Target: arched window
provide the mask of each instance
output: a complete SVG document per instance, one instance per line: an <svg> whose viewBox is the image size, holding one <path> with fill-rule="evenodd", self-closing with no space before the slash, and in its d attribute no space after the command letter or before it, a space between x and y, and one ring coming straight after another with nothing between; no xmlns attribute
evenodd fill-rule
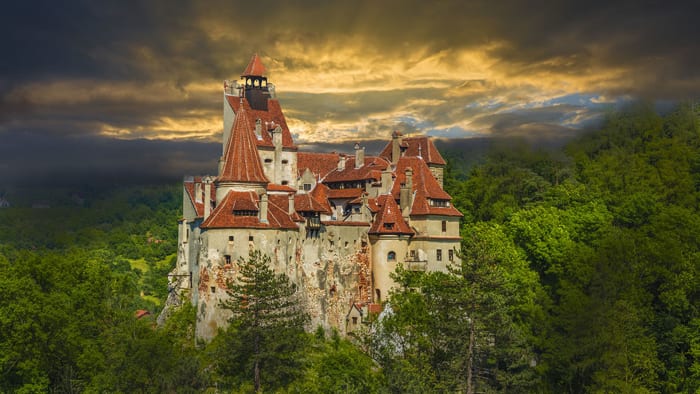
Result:
<svg viewBox="0 0 700 394"><path fill-rule="evenodd" d="M387 260L390 261L396 261L396 253L394 251L390 251L387 255Z"/></svg>

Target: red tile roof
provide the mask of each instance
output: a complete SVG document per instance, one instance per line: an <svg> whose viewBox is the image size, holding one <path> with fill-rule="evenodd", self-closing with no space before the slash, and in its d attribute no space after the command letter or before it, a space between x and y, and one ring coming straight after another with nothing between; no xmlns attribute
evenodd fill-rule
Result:
<svg viewBox="0 0 700 394"><path fill-rule="evenodd" d="M346 189L328 189L328 198L331 199L352 198L356 198L361 196L364 192L364 188L350 188Z"/></svg>
<svg viewBox="0 0 700 394"><path fill-rule="evenodd" d="M369 234L402 234L413 235L414 232L403 219L401 211L393 196L388 194L386 195L382 195L377 198L377 204L379 205L380 209L375 218L369 230Z"/></svg>
<svg viewBox="0 0 700 394"><path fill-rule="evenodd" d="M318 212L326 214L330 214L332 213L327 203L325 204L318 201L309 193L303 193L295 195L295 210L298 212Z"/></svg>
<svg viewBox="0 0 700 394"><path fill-rule="evenodd" d="M327 212L332 212L328 198L328 194L330 189L325 185L321 184L317 184L314 188L310 193L312 197L324 207Z"/></svg>
<svg viewBox="0 0 700 394"><path fill-rule="evenodd" d="M303 174L304 170L308 168L311 172L322 180L327 174L336 169L339 159L339 154L334 152L332 153L322 153L298 152L297 157L297 167L299 177Z"/></svg>
<svg viewBox="0 0 700 394"><path fill-rule="evenodd" d="M288 197L284 195L268 195L268 223L262 223L257 216L238 216L233 214L233 210L258 211L259 202L257 193L253 191L230 191L228 193L205 221L199 226L204 229L221 228L265 228L294 229L298 228L293 219L288 212Z"/></svg>
<svg viewBox="0 0 700 394"><path fill-rule="evenodd" d="M266 70L260 59L257 53L252 56L252 57L248 65L241 76L265 76Z"/></svg>
<svg viewBox="0 0 700 394"><path fill-rule="evenodd" d="M337 166L325 177L324 182L327 183L341 182L358 181L371 179L372 180L380 180L382 171L386 169L390 163L383 158L370 156L364 158L364 165L359 168L355 168L355 156L351 156L346 158L344 170L338 171Z"/></svg>
<svg viewBox="0 0 700 394"><path fill-rule="evenodd" d="M328 221L322 221L321 223L328 226L332 225L343 226L369 226L369 223L365 222L357 221L345 221L335 220L332 220Z"/></svg>
<svg viewBox="0 0 700 394"><path fill-rule="evenodd" d="M243 106L249 114L248 121L250 124L251 130L255 130L255 124L257 119L261 119L262 125L261 139L254 138L257 146L262 147L274 147L270 131L278 125L282 128L282 147L296 151L297 147L295 145L284 116L279 101L275 99L268 99L268 111L252 109L248 103L247 99L232 95L227 95L226 99L236 115L239 112L242 100Z"/></svg>
<svg viewBox="0 0 700 394"><path fill-rule="evenodd" d="M441 188L438 182L433 175L424 160L418 157L408 157L404 156L399 159L396 168L396 179L392 190L392 194L397 200L400 196L400 185L406 182L405 172L407 168L411 168L413 172L412 179L414 199L410 214L413 215L432 215L463 216L457 209L450 205L449 207L436 207L430 205L430 200L442 200L451 201L451 196Z"/></svg>
<svg viewBox="0 0 700 394"><path fill-rule="evenodd" d="M402 157L416 157L420 155L424 159L426 163L436 165L445 165L446 163L430 138L426 136L421 136L417 137L403 137L401 145L407 147ZM388 160L391 161L392 149L392 140L388 143L381 152L379 156Z"/></svg>
<svg viewBox="0 0 700 394"><path fill-rule="evenodd" d="M266 189L267 191L278 192L286 192L288 193L295 192L297 191L293 188L287 185L281 185L271 183L267 185Z"/></svg>
<svg viewBox="0 0 700 394"><path fill-rule="evenodd" d="M250 124L248 111L243 108L236 115L224 154L224 158L225 162L218 180L226 182L239 182L268 183L269 181L265 175L255 142L254 132Z"/></svg>
<svg viewBox="0 0 700 394"><path fill-rule="evenodd" d="M201 195L198 203L195 194L195 183L201 183L202 181L201 177L194 177L192 181L187 181L183 182L183 186L195 209L197 217L203 217L204 213L204 186L202 183L201 191ZM211 186L210 201L215 202L216 198L216 186L212 182ZM212 207L215 205L212 203Z"/></svg>

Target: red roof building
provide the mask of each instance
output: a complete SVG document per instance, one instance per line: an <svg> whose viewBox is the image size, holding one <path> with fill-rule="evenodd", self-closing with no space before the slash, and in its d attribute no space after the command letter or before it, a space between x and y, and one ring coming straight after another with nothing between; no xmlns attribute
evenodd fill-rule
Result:
<svg viewBox="0 0 700 394"><path fill-rule="evenodd" d="M223 146L217 176L187 178L183 185L183 218L179 221L177 265L171 279L187 290L198 307L197 337L211 338L228 319L218 308L227 298L225 288L236 276L237 260L250 258L250 251L257 249L267 256L277 273L286 273L305 295L313 324L342 329L346 325L332 319L347 316L326 309L341 302L357 311L366 306L376 313L394 285L391 273L402 263L407 269L444 271L458 257L454 250L460 247L459 222L462 215L452 204L452 198L441 186L445 161L428 137L405 137L394 131L391 140L378 155L365 155L365 149L355 143L354 154L311 152L299 152L260 57L254 54L237 82L225 81L224 86L224 121Z"/></svg>

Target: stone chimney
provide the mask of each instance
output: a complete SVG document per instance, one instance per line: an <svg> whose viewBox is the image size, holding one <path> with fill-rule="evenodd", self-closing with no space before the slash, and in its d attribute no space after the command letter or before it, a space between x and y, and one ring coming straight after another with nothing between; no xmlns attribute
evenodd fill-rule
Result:
<svg viewBox="0 0 700 394"><path fill-rule="evenodd" d="M292 215L295 211L295 195L294 193L290 193L288 197L288 211L289 215Z"/></svg>
<svg viewBox="0 0 700 394"><path fill-rule="evenodd" d="M266 193L262 194L260 199L259 214L260 215L259 219L261 223L268 223L268 197Z"/></svg>
<svg viewBox="0 0 700 394"><path fill-rule="evenodd" d="M398 131L394 131L392 134L392 148L391 163L396 165L401 155L402 134Z"/></svg>
<svg viewBox="0 0 700 394"><path fill-rule="evenodd" d="M404 217L408 217L410 212L410 208L412 205L412 199L413 195L412 188L412 172L413 172L411 168L407 168L405 171L405 183L401 185L400 192L400 208Z"/></svg>
<svg viewBox="0 0 700 394"><path fill-rule="evenodd" d="M203 218L205 221L210 214L211 212L211 179L210 177L206 177L203 181L204 181L204 211Z"/></svg>
<svg viewBox="0 0 700 394"><path fill-rule="evenodd" d="M388 168L383 171L382 170L381 179L381 188L383 193L389 193L391 190L392 178L392 174L391 170Z"/></svg>
<svg viewBox="0 0 700 394"><path fill-rule="evenodd" d="M343 171L345 168L345 157L343 153L339 154L339 159L337 169L339 171Z"/></svg>
<svg viewBox="0 0 700 394"><path fill-rule="evenodd" d="M354 147L355 151L355 169L361 168L364 164L364 157L365 149L363 146L361 149L359 143L356 143Z"/></svg>
<svg viewBox="0 0 700 394"><path fill-rule="evenodd" d="M255 133L256 137L258 140L262 139L262 122L260 118L257 118L255 124Z"/></svg>
<svg viewBox="0 0 700 394"><path fill-rule="evenodd" d="M194 184L195 203L202 203L202 186L201 181L194 180Z"/></svg>

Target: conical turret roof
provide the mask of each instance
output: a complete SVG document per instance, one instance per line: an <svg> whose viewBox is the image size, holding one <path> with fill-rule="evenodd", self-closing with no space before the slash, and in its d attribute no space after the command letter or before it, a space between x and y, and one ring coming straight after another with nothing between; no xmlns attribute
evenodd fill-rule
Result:
<svg viewBox="0 0 700 394"><path fill-rule="evenodd" d="M255 141L254 133L251 127L248 111L245 105L241 105L233 123L230 138L228 139L224 157L225 162L218 180L222 182L269 183L262 167Z"/></svg>
<svg viewBox="0 0 700 394"><path fill-rule="evenodd" d="M248 65L244 71L242 75L245 76L259 76L261 77L265 75L266 71L265 67L262 63L260 58L256 52L252 57Z"/></svg>

